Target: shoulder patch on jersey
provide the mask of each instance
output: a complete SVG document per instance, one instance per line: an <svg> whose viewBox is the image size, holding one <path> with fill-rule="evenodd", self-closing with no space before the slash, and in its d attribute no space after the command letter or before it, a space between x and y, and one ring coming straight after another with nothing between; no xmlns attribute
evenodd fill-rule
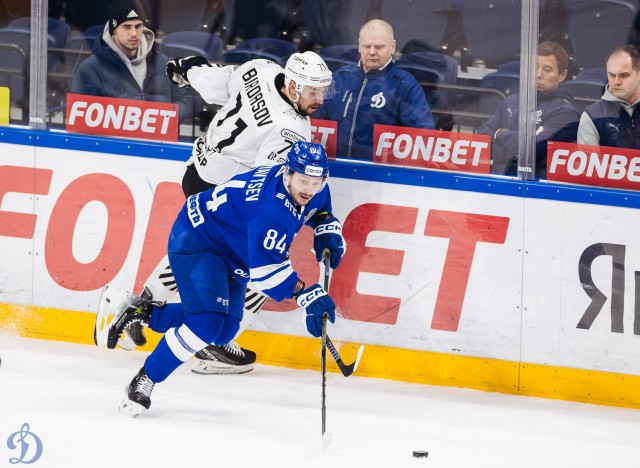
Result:
<svg viewBox="0 0 640 468"><path fill-rule="evenodd" d="M304 223L306 223L316 214L317 210L317 208L313 208L304 218Z"/></svg>
<svg viewBox="0 0 640 468"><path fill-rule="evenodd" d="M286 129L282 129L280 133L282 137L283 137L287 140L291 140L293 142L291 143L298 141L304 141L305 139L303 136L289 129L284 128Z"/></svg>

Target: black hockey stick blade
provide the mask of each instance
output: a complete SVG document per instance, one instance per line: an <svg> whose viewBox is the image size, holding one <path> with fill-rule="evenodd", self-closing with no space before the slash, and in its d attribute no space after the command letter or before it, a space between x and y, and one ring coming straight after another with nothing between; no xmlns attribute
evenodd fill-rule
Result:
<svg viewBox="0 0 640 468"><path fill-rule="evenodd" d="M344 376L347 377L353 374L357 368L364 350L364 345L360 346L357 353L356 360L351 364L345 364L341 358L338 352L333 343L327 334L326 341L327 347L339 368Z"/></svg>
<svg viewBox="0 0 640 468"><path fill-rule="evenodd" d="M338 352L326 332L326 314L323 318L322 338L323 368L323 377L324 375L324 366L326 362L324 359L325 350L328 349L341 371L343 376L347 377L354 373L358 365L364 349L364 345L361 345L358 351L356 359L354 363L348 365L343 362ZM323 253L324 275L324 287L327 292L329 287L330 267L329 257L330 253L328 249L325 249Z"/></svg>

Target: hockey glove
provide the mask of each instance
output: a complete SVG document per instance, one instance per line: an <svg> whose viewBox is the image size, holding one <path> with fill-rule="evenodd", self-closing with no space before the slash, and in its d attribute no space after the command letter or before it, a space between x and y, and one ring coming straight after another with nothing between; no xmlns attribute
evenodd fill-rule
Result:
<svg viewBox="0 0 640 468"><path fill-rule="evenodd" d="M325 249L329 250L330 254L330 264L331 268L336 269L340 263L342 257L346 250L346 243L341 232L341 225L337 218L332 216L320 221L314 230L314 249L318 263L323 261L322 255Z"/></svg>
<svg viewBox="0 0 640 468"><path fill-rule="evenodd" d="M210 66L209 62L204 57L198 56L190 56L186 57L179 57L169 61L166 66L166 73L172 83L182 88L191 86L187 78L187 74L188 70L194 67L206 65L206 66Z"/></svg>
<svg viewBox="0 0 640 468"><path fill-rule="evenodd" d="M315 284L301 291L296 298L298 305L304 308L306 312L306 326L309 333L315 337L320 337L322 332L322 316L326 313L330 322L335 323L335 304L331 298L323 288L319 284Z"/></svg>

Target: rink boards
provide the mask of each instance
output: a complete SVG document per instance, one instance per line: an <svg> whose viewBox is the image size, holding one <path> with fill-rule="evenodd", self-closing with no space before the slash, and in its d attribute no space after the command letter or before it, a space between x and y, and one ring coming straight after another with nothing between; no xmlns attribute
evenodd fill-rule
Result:
<svg viewBox="0 0 640 468"><path fill-rule="evenodd" d="M328 330L346 362L353 359L359 343L367 345L357 375L634 407L640 407L640 287L639 196L633 192L603 190L334 161L331 166L334 213L342 220L348 248L340 268L332 274L330 292L339 308L339 318ZM0 256L0 332L91 344L94 312L103 285L137 291L165 253L167 235L184 198L179 185L190 149L188 145L167 145L8 129L0 131ZM304 368L319 368L319 342L306 333L301 312L291 300L280 304L268 303L239 341L258 352L260 362ZM318 281L320 270L311 251L313 233L305 228L297 237L291 252L293 264L307 283Z"/></svg>

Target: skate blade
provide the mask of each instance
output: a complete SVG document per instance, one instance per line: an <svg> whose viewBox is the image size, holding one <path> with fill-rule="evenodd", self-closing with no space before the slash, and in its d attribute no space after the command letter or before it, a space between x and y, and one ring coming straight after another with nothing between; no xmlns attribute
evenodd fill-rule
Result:
<svg viewBox="0 0 640 468"><path fill-rule="evenodd" d="M110 304L112 297L112 288L109 286L105 286L102 291L96 317L94 332L94 341L97 347L107 347L107 342L109 329L115 315L112 311Z"/></svg>
<svg viewBox="0 0 640 468"><path fill-rule="evenodd" d="M142 412L146 411L146 408L138 403L131 401L127 398L124 398L120 404L118 408L119 412L127 415L134 418L138 417Z"/></svg>
<svg viewBox="0 0 640 468"><path fill-rule="evenodd" d="M198 359L194 364L191 370L194 373L202 375L213 375L236 374L243 374L251 371L255 368L253 364L249 364L241 366L235 366L213 361L202 360Z"/></svg>

